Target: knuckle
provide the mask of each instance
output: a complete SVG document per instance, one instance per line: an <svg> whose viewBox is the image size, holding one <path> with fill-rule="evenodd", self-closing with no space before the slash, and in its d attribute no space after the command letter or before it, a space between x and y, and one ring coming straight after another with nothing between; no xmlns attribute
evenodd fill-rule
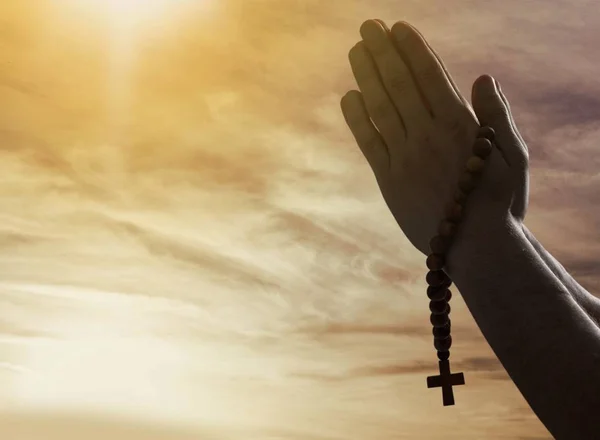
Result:
<svg viewBox="0 0 600 440"><path fill-rule="evenodd" d="M430 84L435 82L439 77L439 70L438 66L433 63L425 63L415 69L415 76L422 82L426 84Z"/></svg>
<svg viewBox="0 0 600 440"><path fill-rule="evenodd" d="M455 143L460 143L465 142L468 136L468 129L467 124L464 123L464 119L457 115L443 119L441 122L443 124L444 128L451 140Z"/></svg>
<svg viewBox="0 0 600 440"><path fill-rule="evenodd" d="M392 74L389 79L390 87L394 92L399 93L404 93L409 89L411 85L408 76L400 74Z"/></svg>
<svg viewBox="0 0 600 440"><path fill-rule="evenodd" d="M390 103L384 100L379 100L373 104L369 112L373 119L381 120L389 118L391 114Z"/></svg>

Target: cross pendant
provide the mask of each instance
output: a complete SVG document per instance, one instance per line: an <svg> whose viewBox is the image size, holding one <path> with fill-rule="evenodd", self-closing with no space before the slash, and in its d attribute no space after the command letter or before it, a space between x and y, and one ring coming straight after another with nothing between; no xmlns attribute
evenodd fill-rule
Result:
<svg viewBox="0 0 600 440"><path fill-rule="evenodd" d="M427 388L442 387L443 403L444 406L455 405L452 385L464 385L465 383L463 372L459 373L450 374L450 369L449 360L439 360L439 367L440 375L427 377Z"/></svg>

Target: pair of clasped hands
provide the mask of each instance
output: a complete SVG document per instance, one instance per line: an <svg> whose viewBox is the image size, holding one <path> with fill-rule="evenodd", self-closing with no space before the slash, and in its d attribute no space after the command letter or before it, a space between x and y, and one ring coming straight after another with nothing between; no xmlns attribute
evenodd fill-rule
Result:
<svg viewBox="0 0 600 440"><path fill-rule="evenodd" d="M380 20L367 20L360 28L361 40L350 49L348 57L359 90L348 91L340 100L344 117L357 143L372 169L387 205L410 242L425 255L429 254L429 241L435 234L446 207L451 202L480 126L489 125L495 130L495 145L482 173L478 187L469 195L461 227L473 234L484 234L490 225L510 221L523 222L528 202L528 150L514 123L508 102L496 80L488 75L482 75L473 83L471 104L462 96L441 60L418 30L406 22L398 22L390 29Z"/></svg>

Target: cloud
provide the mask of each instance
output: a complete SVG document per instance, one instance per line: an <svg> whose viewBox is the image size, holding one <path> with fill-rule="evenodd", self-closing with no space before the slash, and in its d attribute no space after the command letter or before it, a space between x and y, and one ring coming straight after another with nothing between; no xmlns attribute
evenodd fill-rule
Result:
<svg viewBox="0 0 600 440"><path fill-rule="evenodd" d="M115 76L104 23L77 23L58 4L37 10L28 2L0 5L10 24L0 36L0 50L8 61L0 67L0 133L2 160L0 259L3 269L0 362L23 370L1 371L7 405L85 406L94 401L118 413L136 409L145 420L167 411L170 418L207 419L207 427L193 438L392 438L444 438L456 426L457 412L440 413L432 424L430 414L440 396L425 393L423 376L437 372L424 281L424 258L409 245L383 201L374 178L343 122L338 99L354 85L347 60L348 49L359 39L358 25L369 16L415 23L442 56L463 92L469 95L473 79L488 72L500 79L532 157L532 201L527 223L548 249L589 286L597 285L597 166L595 154L598 135L597 62L593 56L598 18L587 5L558 2L405 1L262 1L222 0L207 14L188 14L178 26L158 26L137 44L132 68ZM546 433L509 380L457 293L453 300L453 369L470 374L456 410L469 412L470 426L457 433L461 438L542 437ZM126 422L33 414L0 420L2 438L28 426L46 435L89 437L115 428L104 436L151 439L154 434L186 439L187 433L155 427L129 428Z"/></svg>
<svg viewBox="0 0 600 440"><path fill-rule="evenodd" d="M211 428L201 430L170 426L159 422L143 421L119 417L91 414L87 415L75 413L71 414L58 411L34 411L21 413L4 413L0 419L0 434L3 438L35 440L52 440L56 439L71 440L77 440L84 438L91 440L110 438L134 440L155 440L167 438L171 440L218 440L227 438L227 434L224 433L225 427Z"/></svg>

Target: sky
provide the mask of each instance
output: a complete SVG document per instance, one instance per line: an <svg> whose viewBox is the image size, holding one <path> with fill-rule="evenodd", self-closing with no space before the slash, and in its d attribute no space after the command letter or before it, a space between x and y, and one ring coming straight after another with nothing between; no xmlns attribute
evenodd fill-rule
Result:
<svg viewBox="0 0 600 440"><path fill-rule="evenodd" d="M600 86L597 47L600 12L591 0L505 0L499 3L482 0L148 0L145 6L97 0L3 0L0 9L0 438L8 440L101 439L128 440L244 440L551 439L508 377L456 291L452 301L452 369L465 373L466 385L455 387L456 406L443 407L440 390L426 388L426 376L438 373L426 294L424 257L410 245L386 207L372 173L345 124L338 104L343 93L355 87L346 53L359 39L358 27L365 19L405 20L417 27L440 55L468 100L472 82L485 72L499 79L531 155L531 199L526 224L539 240L592 294L600 294L599 190Z"/></svg>

